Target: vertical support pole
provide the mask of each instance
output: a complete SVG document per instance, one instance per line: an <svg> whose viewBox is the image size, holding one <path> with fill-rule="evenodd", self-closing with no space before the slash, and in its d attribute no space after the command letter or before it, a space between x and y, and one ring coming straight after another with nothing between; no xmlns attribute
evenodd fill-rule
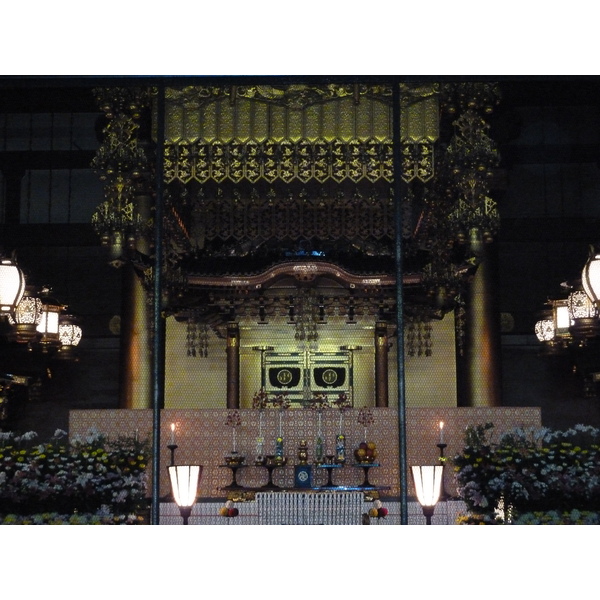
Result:
<svg viewBox="0 0 600 600"><path fill-rule="evenodd" d="M400 525L408 525L408 487L407 464L406 423L405 373L404 352L403 277L402 229L402 201L405 194L405 184L401 176L400 109L400 87L398 81L393 80L393 106L392 110L393 136L393 168L395 219L395 246L396 280L397 353L398 385L398 431L400 490Z"/></svg>
<svg viewBox="0 0 600 600"><path fill-rule="evenodd" d="M146 292L132 265L129 261L121 267L122 273L122 306L121 311L119 408L126 409L149 409L152 405L152 358L147 349L151 346L151 333L149 309L146 300Z"/></svg>
<svg viewBox="0 0 600 600"><path fill-rule="evenodd" d="M240 370L239 366L240 362L239 325L235 322L230 322L227 326L227 345L226 349L227 355L227 409L240 409L240 404L239 392L240 384ZM261 351L261 362L264 355L264 351Z"/></svg>
<svg viewBox="0 0 600 600"><path fill-rule="evenodd" d="M383 322L377 322L375 326L375 358L376 392L375 403L376 407L389 407L388 380L388 338L387 323Z"/></svg>
<svg viewBox="0 0 600 600"><path fill-rule="evenodd" d="M152 493L151 524L158 525L160 517L160 455L161 411L164 405L164 337L165 333L164 320L162 312L162 274L163 252L163 190L165 109L165 93L164 84L160 83L158 88L157 109L156 168L156 192L154 222L154 278L153 301L153 322L154 328L152 374L152 386L153 396L152 400L153 416Z"/></svg>
<svg viewBox="0 0 600 600"><path fill-rule="evenodd" d="M481 260L468 291L466 333L464 357L457 357L457 378L459 406L476 407L497 407L502 405L500 359L501 350L499 329L495 299L494 283L497 279L494 275L493 245L482 242L481 232L474 228L470 231L470 243Z"/></svg>

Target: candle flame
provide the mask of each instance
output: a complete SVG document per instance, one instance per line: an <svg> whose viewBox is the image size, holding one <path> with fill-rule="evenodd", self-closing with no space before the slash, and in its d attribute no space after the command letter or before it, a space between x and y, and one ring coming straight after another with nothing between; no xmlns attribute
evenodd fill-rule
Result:
<svg viewBox="0 0 600 600"><path fill-rule="evenodd" d="M444 425L444 423L442 420L439 424L439 428L442 429L443 429Z"/></svg>
<svg viewBox="0 0 600 600"><path fill-rule="evenodd" d="M175 424L173 423L171 423L171 431L174 432L175 430Z"/></svg>

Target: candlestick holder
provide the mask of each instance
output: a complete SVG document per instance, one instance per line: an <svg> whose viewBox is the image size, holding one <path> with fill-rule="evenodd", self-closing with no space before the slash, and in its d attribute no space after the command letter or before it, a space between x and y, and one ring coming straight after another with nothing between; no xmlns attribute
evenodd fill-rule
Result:
<svg viewBox="0 0 600 600"><path fill-rule="evenodd" d="M438 459L443 468L442 475L441 489L440 496L440 500L445 501L451 498L451 495L446 492L445 488L444 478L443 476L445 469L445 465L447 461L447 457L444 456L444 451L448 444L442 443L438 443L437 446L440 450L439 459Z"/></svg>
<svg viewBox="0 0 600 600"><path fill-rule="evenodd" d="M175 451L178 447L178 445L174 444L170 444L167 446L170 451L171 455L171 461L170 465L173 466L175 465Z"/></svg>

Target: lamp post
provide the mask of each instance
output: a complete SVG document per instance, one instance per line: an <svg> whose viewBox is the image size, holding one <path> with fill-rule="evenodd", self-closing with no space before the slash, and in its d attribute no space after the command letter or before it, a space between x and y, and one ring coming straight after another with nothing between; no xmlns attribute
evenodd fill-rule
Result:
<svg viewBox="0 0 600 600"><path fill-rule="evenodd" d="M183 519L183 524L187 526L192 509L197 497L198 485L203 469L202 465L170 465L168 469L172 491L175 501L179 508L180 513Z"/></svg>
<svg viewBox="0 0 600 600"><path fill-rule="evenodd" d="M426 525L432 525L431 521L435 508L440 496L443 474L443 465L436 465L434 466L412 466L412 473L418 500L421 505L423 513L426 519Z"/></svg>

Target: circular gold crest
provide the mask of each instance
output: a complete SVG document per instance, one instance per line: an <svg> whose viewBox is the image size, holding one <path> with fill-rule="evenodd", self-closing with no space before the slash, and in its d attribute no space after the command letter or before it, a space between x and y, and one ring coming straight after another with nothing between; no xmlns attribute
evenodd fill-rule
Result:
<svg viewBox="0 0 600 600"><path fill-rule="evenodd" d="M277 374L277 380L280 384L285 385L291 384L290 383L292 379L292 372L287 369L281 369Z"/></svg>

